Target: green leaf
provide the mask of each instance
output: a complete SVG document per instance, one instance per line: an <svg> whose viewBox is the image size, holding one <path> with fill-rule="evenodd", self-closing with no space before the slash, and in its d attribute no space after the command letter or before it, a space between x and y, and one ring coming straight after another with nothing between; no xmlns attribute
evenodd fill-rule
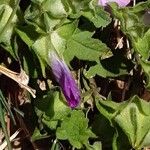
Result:
<svg viewBox="0 0 150 150"><path fill-rule="evenodd" d="M96 25L94 26L98 28L101 27L106 27L111 21L111 19L109 13L108 13L105 11L100 7L99 6L95 7L93 5L94 9L95 10L88 11L84 11L82 14L82 16L87 17L85 18L90 19L88 20L94 23L92 24Z"/></svg>
<svg viewBox="0 0 150 150"><path fill-rule="evenodd" d="M108 70L110 69L104 67L104 65L103 67L101 63L99 63L94 66L90 67L90 68L85 74L85 75L87 78L91 78L95 76L96 75L98 75L105 78L108 77L116 77L120 75L128 74L127 70L126 69L122 70L124 69L121 70L121 67L119 70L119 66L115 68L116 67L112 67L113 70Z"/></svg>
<svg viewBox="0 0 150 150"><path fill-rule="evenodd" d="M82 147L88 143L88 139L91 137L95 137L95 136L92 132L88 127L88 119L86 119L83 112L79 110L75 110L73 111L72 111L70 116L66 117L61 124L61 127L57 128L56 135L58 139L67 140L69 140L70 144L74 147L78 149L82 148Z"/></svg>
<svg viewBox="0 0 150 150"><path fill-rule="evenodd" d="M0 3L1 4L7 4L11 3L10 0L1 0Z"/></svg>
<svg viewBox="0 0 150 150"><path fill-rule="evenodd" d="M39 117L43 117L41 118L43 123L47 125L50 129L56 129L56 128L58 121L63 119L71 110L65 103L62 98L59 92L55 91L57 92L50 91L52 92L48 92L47 95L45 95L42 97L36 100L35 106L36 108L36 112Z"/></svg>
<svg viewBox="0 0 150 150"><path fill-rule="evenodd" d="M139 3L133 7L128 7L120 9L115 6L112 5L112 11L115 16L115 17L119 19L121 23L121 30L129 37L131 41L131 45L133 46L134 50L135 51L142 55L143 59L145 59L149 58L149 49L150 47L148 43L149 43L149 37L150 31L147 29L149 29L145 23L143 18L144 16L145 10L148 10L150 7L150 2L148 1L144 2Z"/></svg>
<svg viewBox="0 0 150 150"><path fill-rule="evenodd" d="M27 22L28 23L34 25L36 27L36 31L40 33L48 33L48 32L53 30L56 26L64 20L67 19L67 12L66 12L63 4L61 0L46 0L40 1L34 0L25 12L25 19Z"/></svg>
<svg viewBox="0 0 150 150"><path fill-rule="evenodd" d="M67 16L67 12L66 11L63 2L62 4L62 0L45 0L42 4L42 9L45 11L50 12L51 16L55 18L63 18Z"/></svg>
<svg viewBox="0 0 150 150"><path fill-rule="evenodd" d="M29 78L33 78L34 79L40 77L38 76L42 76L41 64L40 63L36 55L37 54L31 53L33 52L28 49L25 49L27 50L21 52L22 64L23 67L25 72L31 77ZM45 71L44 68L45 70L45 65L44 67L43 72ZM44 75L44 73L42 74Z"/></svg>
<svg viewBox="0 0 150 150"><path fill-rule="evenodd" d="M92 146L93 150L102 150L102 143L100 142L95 142ZM91 148L91 150L92 150L92 149Z"/></svg>
<svg viewBox="0 0 150 150"><path fill-rule="evenodd" d="M32 141L34 141L46 138L49 137L45 134L41 134L39 129L37 128L35 128L31 138L32 138Z"/></svg>
<svg viewBox="0 0 150 150"><path fill-rule="evenodd" d="M72 36L67 40L67 44L66 49L64 52L64 56L66 61L69 62L76 56L77 57L80 59L85 60L94 61L99 60L99 59L102 55L108 51L109 51L109 48L103 43L99 40L97 39L93 39L92 37L93 33L86 31L81 32L77 31L75 32L74 32Z"/></svg>
<svg viewBox="0 0 150 150"><path fill-rule="evenodd" d="M6 50L15 58L16 58L16 54L15 54L11 45L11 40L14 28L18 20L17 21L17 17L16 12L19 4L19 0L18 0L13 9L8 5L6 4L1 4L0 7L0 43L3 43L2 47Z"/></svg>
<svg viewBox="0 0 150 150"><path fill-rule="evenodd" d="M97 100L96 102L96 106L102 115L104 115L107 119L111 121L111 120L113 117L117 109L119 108L120 104L118 103L112 102L114 101L109 101Z"/></svg>
<svg viewBox="0 0 150 150"><path fill-rule="evenodd" d="M60 35L56 32L58 31L55 31L51 33L51 41L54 48L59 54L62 54L64 51L66 47L66 40L59 36Z"/></svg>
<svg viewBox="0 0 150 150"><path fill-rule="evenodd" d="M48 57L48 55L51 50L56 50L61 56L65 48L66 42L66 40L58 34L60 32L61 35L62 33L61 31L64 29L62 25L61 29L54 31L49 34L46 34L42 36L40 36L40 34L35 31L35 27L32 25L28 25L24 27L18 27L16 30L17 33L21 38L28 46L31 50L32 48L32 54L36 56L34 57L38 57L39 61L40 62L38 67L42 69L42 72L45 77L45 66L50 63L50 61ZM69 23L70 25L70 22Z"/></svg>
<svg viewBox="0 0 150 150"><path fill-rule="evenodd" d="M75 20L80 18L82 16L86 17L90 22L94 22L92 23L97 27L106 27L111 21L109 14L100 7L98 7L96 2L95 1L87 0L80 0L82 1L75 0L69 1L71 0L42 0L44 1L33 0L31 4L28 8L25 13L25 18L27 22L37 27L37 31L42 32L47 32L52 31L64 21L68 18L71 18Z"/></svg>
<svg viewBox="0 0 150 150"><path fill-rule="evenodd" d="M142 37L144 32L146 28L142 19L142 17L144 14L144 10L148 9L150 7L150 3L148 1L146 2L140 3L136 5L133 7L127 7L120 9L116 6L112 5L112 11L116 18L118 18L121 22L121 28L124 33L128 35L131 39L136 41L139 37Z"/></svg>
<svg viewBox="0 0 150 150"><path fill-rule="evenodd" d="M74 21L66 20L66 21L63 25L56 29L57 33L63 38L67 40L71 39L70 38L74 33L78 26L78 22L80 21L76 20Z"/></svg>
<svg viewBox="0 0 150 150"><path fill-rule="evenodd" d="M53 29L57 27L57 24L58 26L61 22L61 20L56 18L54 18L50 15L52 14L48 14L50 13L45 12L42 17L43 17L44 21L44 25L45 25L46 32L52 31ZM63 20L62 19L62 21L63 21Z"/></svg>
<svg viewBox="0 0 150 150"><path fill-rule="evenodd" d="M44 73L45 66L46 64L50 64L50 61L48 56L50 51L55 50L60 54L62 54L65 48L66 41L64 40L66 39L61 38L56 31L54 31L50 34L45 35L47 36L43 36L37 39L33 44L31 48L33 49L35 53L38 57L42 67Z"/></svg>
<svg viewBox="0 0 150 150"><path fill-rule="evenodd" d="M150 103L144 101L136 96L134 97L128 101L120 103L119 104L114 102L108 101L101 101L97 102L97 106L100 112L107 118L108 118L117 130L119 135L119 129L120 128L127 136L130 143L134 149L139 149L144 147L150 145L150 142L147 141L150 139L150 125L149 127L150 121L150 113L149 115L150 107ZM116 124L120 127L118 128L116 125Z"/></svg>
<svg viewBox="0 0 150 150"><path fill-rule="evenodd" d="M118 127L116 133L114 135L112 145L112 149L114 150L118 150L122 149L123 150L127 150L132 149L132 147L129 143L129 142L128 138L122 130L122 129Z"/></svg>
<svg viewBox="0 0 150 150"><path fill-rule="evenodd" d="M144 35L143 37L137 39L137 42L135 42L135 47L138 52L142 57L143 60L147 60L149 58L150 54L149 49L150 51L150 28Z"/></svg>
<svg viewBox="0 0 150 150"><path fill-rule="evenodd" d="M0 0L0 5L3 4L9 5L9 6L13 8L15 5L17 1L18 0Z"/></svg>
<svg viewBox="0 0 150 150"><path fill-rule="evenodd" d="M48 34L44 36L42 36L35 41L32 46L32 48L38 56L39 56L42 61L47 63L48 65L50 61L49 62L48 54L51 50L55 50L59 53L63 53L63 52L65 48L66 42L66 40L61 37L57 32L58 31L54 31L52 32L50 33L52 34Z"/></svg>
<svg viewBox="0 0 150 150"><path fill-rule="evenodd" d="M13 15L12 20L9 20L11 15L12 15L13 11L13 10L9 5L3 4L1 5L0 6L0 41L5 43L10 44L11 35L12 35L14 27L17 21L17 17L15 13L14 16ZM6 32L3 30L7 30L7 32ZM6 25L7 25L7 29L6 29Z"/></svg>
<svg viewBox="0 0 150 150"><path fill-rule="evenodd" d="M28 26L20 26L15 29L16 32L25 43L27 44L29 48L34 44L34 41L36 41L40 35L36 32L35 31L35 27L31 25L26 25Z"/></svg>
<svg viewBox="0 0 150 150"><path fill-rule="evenodd" d="M146 115L141 112L140 107L139 101L141 100L136 97L134 97L132 103L125 108L120 114L115 117L115 119L114 119L126 134L128 137L131 144L135 149L138 148L144 148L142 147L150 145L150 142L146 144L149 144L145 146L145 139L147 142L147 138L150 138L149 136L150 128L148 124L150 123L150 115ZM147 109L148 109L149 106L150 108L150 104L149 103L145 103L144 108ZM146 137L147 136L149 137Z"/></svg>
<svg viewBox="0 0 150 150"><path fill-rule="evenodd" d="M81 32L77 31L78 29L77 30L78 21L72 21L66 20L66 22L61 26L56 29L56 30L45 36L43 36L36 40L32 46L32 47L35 52L39 57L41 60L49 64L48 56L48 52L55 49L60 54L62 54L64 51L64 56L67 62L67 63L71 61L72 60L74 56L76 56L81 59L95 61L95 56L98 60L102 53L108 51L109 49L107 46L100 41L96 39L91 38L93 34L94 33L86 32ZM30 41L27 37L26 39L29 40L26 42Z"/></svg>
<svg viewBox="0 0 150 150"><path fill-rule="evenodd" d="M72 0L70 3L69 0L67 2L68 6L66 7L70 7L67 9L70 10L70 14L68 11L69 16L72 18L79 18L80 16L84 16L86 18L95 25L95 27L99 28L100 27L106 27L111 21L111 19L109 13L108 13L101 8L102 7L97 6L97 2L89 0L83 0L77 1L79 0Z"/></svg>
<svg viewBox="0 0 150 150"><path fill-rule="evenodd" d="M43 36L37 39L31 47L34 51L34 52L37 56L39 60L40 64L40 67L42 70L43 75L45 76L45 67L49 62L48 58L48 54L51 49L51 45L52 46L50 41L50 37L47 35L48 36Z"/></svg>
<svg viewBox="0 0 150 150"><path fill-rule="evenodd" d="M146 75L146 88L150 89L150 62L142 60L140 60L140 65L141 63L142 68Z"/></svg>
<svg viewBox="0 0 150 150"><path fill-rule="evenodd" d="M109 56L111 54L108 54L109 58L103 59L100 61L99 60L95 66L91 66L89 70L85 73L85 76L88 78L90 78L96 75L98 75L104 77L104 78L109 77L116 77L121 75L125 75L129 73L129 72L133 67L134 66L130 60L128 60L123 56L119 54L116 54L112 56ZM103 53L103 55L107 56L107 53Z"/></svg>
<svg viewBox="0 0 150 150"><path fill-rule="evenodd" d="M96 135L97 136L98 136L100 141L102 142L104 150L105 149L111 149L112 147L112 142L113 136L115 132L114 128L112 127L111 127L110 123L103 115L99 114L97 115L95 115L92 122L92 130Z"/></svg>
<svg viewBox="0 0 150 150"><path fill-rule="evenodd" d="M42 23L44 22L43 19L43 13L42 11L41 13L39 8L41 8L36 5L31 5L26 9L24 17L26 22L31 25L35 26L37 32L42 33L46 31L46 28L44 24Z"/></svg>

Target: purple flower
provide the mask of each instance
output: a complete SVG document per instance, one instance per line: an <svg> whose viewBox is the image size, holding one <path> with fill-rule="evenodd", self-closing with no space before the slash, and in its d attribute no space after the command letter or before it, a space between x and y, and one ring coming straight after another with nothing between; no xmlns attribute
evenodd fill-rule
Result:
<svg viewBox="0 0 150 150"><path fill-rule="evenodd" d="M108 4L106 3L112 2L116 2L120 7L124 7L129 4L131 0L99 0L98 3L99 5L106 6Z"/></svg>
<svg viewBox="0 0 150 150"><path fill-rule="evenodd" d="M59 84L66 99L68 104L71 108L75 108L79 104L80 100L80 92L71 73L69 69L65 63L64 60L60 59L58 55L57 56L56 52L53 51L49 53L49 56L51 60L51 67L56 80Z"/></svg>

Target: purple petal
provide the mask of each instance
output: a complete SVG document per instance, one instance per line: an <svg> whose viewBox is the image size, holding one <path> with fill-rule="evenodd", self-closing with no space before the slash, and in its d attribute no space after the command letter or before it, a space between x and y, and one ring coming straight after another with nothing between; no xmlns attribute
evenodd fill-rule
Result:
<svg viewBox="0 0 150 150"><path fill-rule="evenodd" d="M107 0L99 0L98 3L98 5L106 6Z"/></svg>
<svg viewBox="0 0 150 150"><path fill-rule="evenodd" d="M108 2L109 3L112 2L116 2L120 7L124 7L129 4L131 0L99 0L98 3L99 5L106 6Z"/></svg>
<svg viewBox="0 0 150 150"><path fill-rule="evenodd" d="M80 92L75 82L69 69L63 60L61 60L57 54L53 51L51 52L50 52L49 56L51 60L51 67L56 80L59 84L65 97L67 101L69 106L72 108L76 107L76 105L77 107L80 101Z"/></svg>

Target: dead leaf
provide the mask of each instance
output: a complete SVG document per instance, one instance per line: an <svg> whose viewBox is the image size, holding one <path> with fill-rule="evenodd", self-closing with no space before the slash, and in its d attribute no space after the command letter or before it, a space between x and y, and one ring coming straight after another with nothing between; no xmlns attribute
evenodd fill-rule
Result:
<svg viewBox="0 0 150 150"><path fill-rule="evenodd" d="M20 129L19 129L10 137L10 141L13 141L20 132ZM6 139L0 146L0 150L6 149L5 148L7 145Z"/></svg>
<svg viewBox="0 0 150 150"><path fill-rule="evenodd" d="M28 86L29 81L29 77L28 77L23 69L22 68L20 73L19 73L12 71L5 67L1 65L0 66L0 73L4 74L5 75L18 83L20 87L26 89L29 93L30 91L30 93L35 99L36 95L35 97L36 90L35 90Z"/></svg>

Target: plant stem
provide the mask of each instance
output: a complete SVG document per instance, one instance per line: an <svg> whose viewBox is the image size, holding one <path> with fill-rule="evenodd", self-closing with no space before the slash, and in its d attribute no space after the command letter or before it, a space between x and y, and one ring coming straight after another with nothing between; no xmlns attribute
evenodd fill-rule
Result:
<svg viewBox="0 0 150 150"><path fill-rule="evenodd" d="M1 101L2 101L1 99L0 104L0 120L4 134L7 142L8 150L9 150L13 149L11 147L11 145L8 134L6 127L4 116L4 114Z"/></svg>

